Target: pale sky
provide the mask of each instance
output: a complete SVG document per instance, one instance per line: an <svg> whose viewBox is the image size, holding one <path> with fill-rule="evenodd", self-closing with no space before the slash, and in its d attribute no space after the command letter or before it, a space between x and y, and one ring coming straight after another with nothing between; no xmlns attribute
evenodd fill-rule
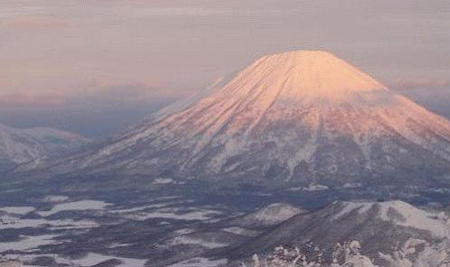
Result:
<svg viewBox="0 0 450 267"><path fill-rule="evenodd" d="M35 0L0 0L0 122L17 127L34 126L48 126L77 132L93 137L109 135L134 122L145 114L173 101L187 96L201 89L220 77L243 67L264 54L293 50L328 50L388 85L450 119L450 1L446 0L365 0L310 0Z"/></svg>

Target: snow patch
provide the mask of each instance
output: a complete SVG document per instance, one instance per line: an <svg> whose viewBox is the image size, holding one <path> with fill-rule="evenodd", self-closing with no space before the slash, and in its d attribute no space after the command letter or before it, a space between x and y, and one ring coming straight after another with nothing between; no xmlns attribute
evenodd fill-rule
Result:
<svg viewBox="0 0 450 267"><path fill-rule="evenodd" d="M0 250L1 252L11 250L29 251L30 250L42 245L57 244L58 242L52 239L54 238L58 236L59 235L40 235L38 236L23 236L22 239L23 240L11 242L0 242Z"/></svg>
<svg viewBox="0 0 450 267"><path fill-rule="evenodd" d="M344 188L357 188L362 187L362 184L360 183L346 183L342 186L338 188L342 188L340 189Z"/></svg>
<svg viewBox="0 0 450 267"><path fill-rule="evenodd" d="M218 242L204 240L200 238L196 238L187 236L178 236L170 240L169 244L172 245L199 245L206 248L211 249L225 247L229 244Z"/></svg>
<svg viewBox="0 0 450 267"><path fill-rule="evenodd" d="M214 260L206 258L197 257L197 258L190 259L185 261L170 265L167 267L216 267L227 264L229 262L225 259L222 259Z"/></svg>
<svg viewBox="0 0 450 267"><path fill-rule="evenodd" d="M328 190L329 188L328 186L317 184L310 184L312 185L308 185L310 186L305 188L302 190L309 191L319 191Z"/></svg>
<svg viewBox="0 0 450 267"><path fill-rule="evenodd" d="M43 201L49 203L59 203L64 202L70 199L68 198L70 197L59 195L48 195L50 196L46 196Z"/></svg>
<svg viewBox="0 0 450 267"><path fill-rule="evenodd" d="M188 221L193 220L210 220L213 216L221 214L221 212L213 210L201 209L172 208L164 208L153 211L149 212L141 212L129 214L130 215L126 214L125 217L136 220L143 220L160 218L161 219L167 219L184 220Z"/></svg>
<svg viewBox="0 0 450 267"><path fill-rule="evenodd" d="M260 232L239 227L230 227L222 229L223 231L239 235L250 236L257 236Z"/></svg>
<svg viewBox="0 0 450 267"><path fill-rule="evenodd" d="M266 224L275 224L286 220L302 212L302 210L288 204L282 203L275 203L249 214L244 216L242 219L251 223L253 222L257 223L260 222Z"/></svg>
<svg viewBox="0 0 450 267"><path fill-rule="evenodd" d="M13 214L24 215L31 212L35 210L35 208L33 207L25 206L22 206L18 207L0 207L0 211L3 211L7 213ZM1 220L1 216L0 218Z"/></svg>
<svg viewBox="0 0 450 267"><path fill-rule="evenodd" d="M147 260L128 258L118 257L98 254L96 253L88 253L85 257L78 259L67 259L69 262L83 266L93 266L108 260L115 259L122 261L123 262L119 265L116 266L130 267L143 267L145 263Z"/></svg>
<svg viewBox="0 0 450 267"><path fill-rule="evenodd" d="M78 229L93 228L99 226L96 222L88 220L81 220L77 221L71 220L58 220L36 219L20 219L16 217L6 216L2 216L0 219L0 229L10 229L33 228L48 227L53 230L60 229L58 230L65 229Z"/></svg>
<svg viewBox="0 0 450 267"><path fill-rule="evenodd" d="M110 204L103 201L91 200L84 200L80 201L72 202L58 204L54 206L51 210L47 211L43 211L37 212L40 216L46 217L57 213L63 211L74 211L95 210L103 210L106 206L110 205Z"/></svg>
<svg viewBox="0 0 450 267"><path fill-rule="evenodd" d="M157 185L161 185L173 183L173 179L169 178L158 178L154 180L153 183L153 184Z"/></svg>

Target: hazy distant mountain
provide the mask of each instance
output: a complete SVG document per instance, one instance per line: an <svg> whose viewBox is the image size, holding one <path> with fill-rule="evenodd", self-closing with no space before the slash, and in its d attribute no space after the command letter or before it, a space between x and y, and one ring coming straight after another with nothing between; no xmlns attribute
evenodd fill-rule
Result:
<svg viewBox="0 0 450 267"><path fill-rule="evenodd" d="M39 128L17 129L0 124L0 170L6 170L19 164L35 161L37 165L39 161L51 156L60 155L72 149L76 148L89 142L88 139L76 134L49 128Z"/></svg>
<svg viewBox="0 0 450 267"><path fill-rule="evenodd" d="M265 56L231 77L222 80L198 95L164 109L149 116L117 137L91 150L45 165L45 170L49 169L58 174L121 174L144 175L148 177L169 177L179 181L190 178L213 182L223 181L228 185L235 183L246 183L276 187L317 184L329 186L339 186L348 183L429 185L441 181L450 182L450 121L432 113L402 96L396 94L377 81L330 53L317 51L297 51Z"/></svg>

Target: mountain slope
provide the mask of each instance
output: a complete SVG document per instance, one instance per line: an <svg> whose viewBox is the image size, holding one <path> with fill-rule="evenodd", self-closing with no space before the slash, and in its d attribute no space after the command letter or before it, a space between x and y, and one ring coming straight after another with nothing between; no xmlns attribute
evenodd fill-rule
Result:
<svg viewBox="0 0 450 267"><path fill-rule="evenodd" d="M58 155L80 146L88 143L89 140L79 135L54 129L46 128L40 128L18 129L6 126L0 124L0 170L6 170L16 165L34 161L38 161L33 163L34 164L48 157Z"/></svg>
<svg viewBox="0 0 450 267"><path fill-rule="evenodd" d="M279 245L295 245L300 247L312 242L322 248L329 249L335 244L352 240L359 241L364 248L364 253L375 259L375 263L381 266L411 266L391 264L395 257L404 250L410 260L419 255L424 249L425 245L448 244L450 236L450 218L442 213L427 212L401 201L389 201L387 202L335 202L320 210L310 213L297 215L276 227L244 243L230 253L229 257L235 259L251 256L255 253L267 252Z"/></svg>
<svg viewBox="0 0 450 267"><path fill-rule="evenodd" d="M262 208L251 213L246 214L240 217L235 218L227 222L228 226L232 226L245 227L250 229L253 228L263 228L276 225L298 214L302 213L306 213L307 211L289 204L283 203L275 203L268 206Z"/></svg>
<svg viewBox="0 0 450 267"><path fill-rule="evenodd" d="M228 184L235 183L249 183L274 186L321 184L331 186L354 182L381 184L405 184L425 185L450 180L450 122L430 112L402 96L395 94L383 85L349 64L327 52L315 51L297 51L265 56L233 76L218 82L198 95L164 109L149 116L117 137L92 150L46 166L59 174L106 174L117 173L181 179L192 177L209 181L224 181Z"/></svg>

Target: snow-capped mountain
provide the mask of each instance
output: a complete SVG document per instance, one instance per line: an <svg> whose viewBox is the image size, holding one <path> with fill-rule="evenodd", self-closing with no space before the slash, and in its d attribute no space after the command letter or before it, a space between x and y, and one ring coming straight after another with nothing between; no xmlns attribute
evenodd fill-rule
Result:
<svg viewBox="0 0 450 267"><path fill-rule="evenodd" d="M365 254L369 256L380 266L413 266L412 262L426 261L441 256L448 248L450 237L450 218L442 212L424 211L402 201L388 201L386 202L335 202L320 210L311 213L301 214L295 216L272 229L246 242L240 247L231 251L230 258L249 257L255 253L263 253L281 245L293 245L301 247L310 243L329 251L334 244L340 243L350 240L356 240L363 246ZM428 265L432 266L442 266L440 265Z"/></svg>
<svg viewBox="0 0 450 267"><path fill-rule="evenodd" d="M316 51L295 51L263 57L236 74L221 80L192 98L179 102L149 116L117 137L92 150L55 162L45 169L52 169L57 173L128 174L179 179L191 178L217 182L225 180L227 184L240 183L277 186L318 184L333 186L357 182L377 184L403 184L425 185L450 180L450 122L430 112L404 97L396 94L379 82L328 52Z"/></svg>
<svg viewBox="0 0 450 267"><path fill-rule="evenodd" d="M17 129L0 124L0 170L6 170L16 165L33 161L37 164L41 160L50 156L59 155L67 151L88 143L88 139L76 134L49 128L39 128Z"/></svg>

